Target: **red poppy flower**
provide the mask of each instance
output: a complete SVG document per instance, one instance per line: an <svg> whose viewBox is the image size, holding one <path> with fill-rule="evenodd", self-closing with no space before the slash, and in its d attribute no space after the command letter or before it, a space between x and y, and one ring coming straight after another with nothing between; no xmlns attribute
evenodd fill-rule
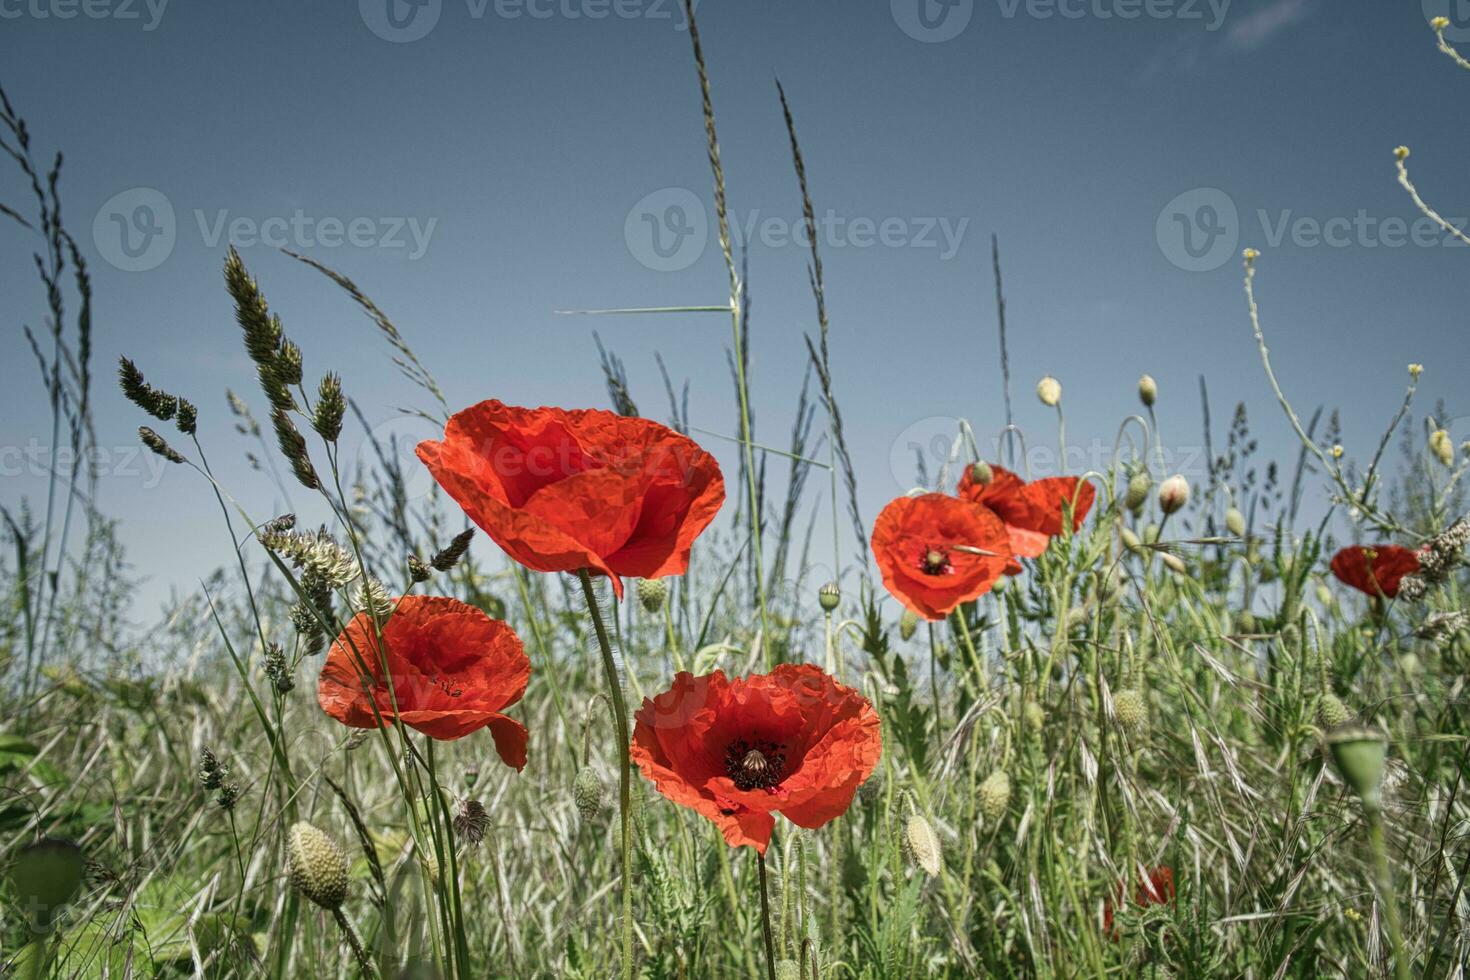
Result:
<svg viewBox="0 0 1470 980"><path fill-rule="evenodd" d="M1344 583L1370 596L1392 598L1397 596L1402 578L1418 571L1420 566L1418 555L1408 548L1395 545L1377 545L1369 547L1354 546L1341 549L1332 559L1330 565L1335 576Z"/></svg>
<svg viewBox="0 0 1470 980"><path fill-rule="evenodd" d="M1065 511L1071 508L1073 532L1081 527L1095 500L1097 490L1091 483L1076 477L1053 477L1027 483L1014 473L990 463L991 481L983 484L975 480L973 467L966 468L956 492L959 497L982 505L995 513L1004 521L1017 556L1035 558L1044 552L1051 537L1063 533Z"/></svg>
<svg viewBox="0 0 1470 980"><path fill-rule="evenodd" d="M416 452L446 492L515 560L536 571L553 572L587 569L611 577L616 594L622 596L621 575L651 579L685 572L693 539L710 523L724 500L724 482L717 462L693 441L658 423L605 411L518 408L491 399L453 415L442 442L420 442Z"/></svg>
<svg viewBox="0 0 1470 980"><path fill-rule="evenodd" d="M814 665L782 664L768 674L730 680L720 671L698 677L680 671L667 692L645 701L637 713L631 752L633 761L664 796L713 820L731 846L753 846L763 854L771 838L776 811L800 827L816 829L845 813L857 789L877 764L882 750L878 716L870 703L855 690L842 686Z"/></svg>
<svg viewBox="0 0 1470 980"><path fill-rule="evenodd" d="M1013 545L1000 518L989 510L946 495L933 493L915 497L900 497L887 504L873 525L872 548L886 588L906 607L929 620L941 620L958 605L983 595L1012 564Z"/></svg>
<svg viewBox="0 0 1470 980"><path fill-rule="evenodd" d="M381 630L386 649L386 663L377 643L377 634L366 612L355 616L330 649L319 678L318 699L325 712L345 725L361 728L379 727L373 707L386 723L396 719L438 740L453 740L488 726L501 759L518 770L525 766L528 734L524 726L500 712L522 698L531 669L518 636L506 623L492 619L481 610L449 597L406 596L400 599Z"/></svg>
<svg viewBox="0 0 1470 980"><path fill-rule="evenodd" d="M1158 866L1147 871L1146 875L1140 874L1139 885L1132 900L1137 907L1144 907L1155 904L1162 905L1172 902L1175 896L1174 872L1167 866ZM1114 901L1110 899L1104 903L1104 932L1115 935L1114 922ZM1116 893L1117 904L1122 904L1124 892L1121 884Z"/></svg>

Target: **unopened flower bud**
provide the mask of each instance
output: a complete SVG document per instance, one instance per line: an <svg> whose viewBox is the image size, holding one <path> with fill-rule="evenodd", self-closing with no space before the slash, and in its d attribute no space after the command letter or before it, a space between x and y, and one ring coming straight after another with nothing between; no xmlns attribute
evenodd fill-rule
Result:
<svg viewBox="0 0 1470 980"><path fill-rule="evenodd" d="M287 835L287 852L289 875L292 884L308 899L325 909L334 911L341 906L346 897L348 882L348 863L344 853L335 840L311 824L303 821L293 824Z"/></svg>
<svg viewBox="0 0 1470 980"><path fill-rule="evenodd" d="M640 579L637 586L637 593L638 599L644 610L650 613L656 613L662 609L667 598L668 588L662 579Z"/></svg>
<svg viewBox="0 0 1470 980"><path fill-rule="evenodd" d="M588 820L594 818L602 809L604 790L602 779L591 766L585 766L578 771L574 780L573 791L575 805L582 818Z"/></svg>
<svg viewBox="0 0 1470 980"><path fill-rule="evenodd" d="M1236 508L1232 506L1226 509L1225 518L1225 524L1230 533L1237 537L1243 537L1246 532L1246 523L1244 515Z"/></svg>
<svg viewBox="0 0 1470 980"><path fill-rule="evenodd" d="M986 461L978 461L972 465L970 472L971 478L974 483L981 486L987 486L992 482L994 475L992 467Z"/></svg>
<svg viewBox="0 0 1470 980"><path fill-rule="evenodd" d="M997 770L989 775L978 788L978 801L981 814L987 821L996 822L1003 818L1008 808L1011 796L1011 784L1008 774L1003 770Z"/></svg>
<svg viewBox="0 0 1470 980"><path fill-rule="evenodd" d="M1028 701L1023 708L1023 720L1027 729L1033 732L1039 732L1044 728L1046 719L1045 711L1037 701Z"/></svg>
<svg viewBox="0 0 1470 980"><path fill-rule="evenodd" d="M927 819L915 812L905 822L901 843L904 851L925 873L932 877L938 876L942 869L942 849L940 841Z"/></svg>
<svg viewBox="0 0 1470 980"><path fill-rule="evenodd" d="M1316 709L1317 724L1324 730L1331 730L1348 721L1350 717L1349 711L1342 701L1333 693L1329 691L1323 691L1317 700Z"/></svg>
<svg viewBox="0 0 1470 980"><path fill-rule="evenodd" d="M1439 461L1443 465L1448 468L1453 466L1455 453L1453 443L1447 431L1443 429L1436 429L1429 437L1428 445L1431 452Z"/></svg>
<svg viewBox="0 0 1470 980"><path fill-rule="evenodd" d="M1141 470L1130 477L1124 498L1124 504L1130 510L1137 512L1146 501L1152 486L1151 478L1146 471Z"/></svg>
<svg viewBox="0 0 1470 980"><path fill-rule="evenodd" d="M1159 487L1158 497L1161 510L1167 515L1175 513L1183 508L1188 502L1190 495L1190 487L1188 481L1181 475L1176 474L1165 480Z"/></svg>
<svg viewBox="0 0 1470 980"><path fill-rule="evenodd" d="M911 610L905 609L899 623L899 631L901 639L906 641L912 638L918 628L919 620L918 616Z"/></svg>
<svg viewBox="0 0 1470 980"><path fill-rule="evenodd" d="M1138 392L1141 402L1147 407L1151 407L1155 403L1158 392L1157 385L1154 379L1148 374L1143 374L1138 383Z"/></svg>
<svg viewBox="0 0 1470 980"><path fill-rule="evenodd" d="M1054 407L1059 404L1062 394L1061 382L1048 374L1038 382L1036 390L1038 397L1043 404L1049 407Z"/></svg>
<svg viewBox="0 0 1470 980"><path fill-rule="evenodd" d="M1112 693L1113 713L1119 726L1128 731L1133 732L1141 731L1147 725L1148 717L1147 704L1142 693L1134 689L1123 689Z"/></svg>

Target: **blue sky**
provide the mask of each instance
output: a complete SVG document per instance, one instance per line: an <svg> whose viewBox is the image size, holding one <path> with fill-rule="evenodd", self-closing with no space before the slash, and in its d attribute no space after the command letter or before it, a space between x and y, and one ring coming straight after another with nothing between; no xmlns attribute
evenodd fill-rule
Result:
<svg viewBox="0 0 1470 980"><path fill-rule="evenodd" d="M1236 400L1248 403L1264 455L1294 458L1295 446L1259 366L1245 314L1238 249L1262 249L1258 291L1278 373L1299 407L1341 406L1348 453L1367 457L1402 396L1409 361L1425 363L1420 402L1466 416L1465 274L1470 253L1413 230L1417 212L1395 181L1392 147L1408 143L1417 185L1447 217L1470 214L1469 136L1453 109L1470 91L1470 77L1436 52L1426 21L1438 0L1381 4L1293 0L757 0L700 4L735 223L750 240L753 389L759 438L785 444L813 321L802 244L791 236L801 210L773 82L780 77L795 110L823 235L835 371L867 519L912 481L909 450L966 417L984 434L1004 422L988 242L997 233L1003 250L1017 419L1035 444L1054 444L1055 425L1031 393L1043 373L1062 379L1071 442L1109 447L1144 370L1159 380L1162 430L1185 470L1200 439L1199 374L1211 388L1218 441ZM270 247L283 243L348 273L393 317L457 407L491 396L518 404L607 405L591 330L623 359L644 414L666 417L654 351L690 386L693 424L729 434L736 418L724 355L730 324L721 316L565 318L556 309L720 303L725 296L689 39L675 0L372 0L305 4L116 0L0 0L0 79L43 150L65 150L64 206L94 269L103 509L119 517L150 608L224 560L224 539L207 488L192 474L130 457L139 416L109 381L119 353L201 406L201 434L228 487L262 519L287 505L266 477L248 469L223 398L228 386L260 406L218 270L232 239L305 352L308 376L336 369L373 423L413 436L428 434L392 411L427 399L398 376L371 325L329 282ZM41 491L50 421L28 356L3 361L0 504ZM0 289L10 351L23 356L20 325L39 322L43 298L28 274L25 236L6 227ZM24 187L6 171L0 201L21 202ZM731 445L704 439L734 476Z"/></svg>

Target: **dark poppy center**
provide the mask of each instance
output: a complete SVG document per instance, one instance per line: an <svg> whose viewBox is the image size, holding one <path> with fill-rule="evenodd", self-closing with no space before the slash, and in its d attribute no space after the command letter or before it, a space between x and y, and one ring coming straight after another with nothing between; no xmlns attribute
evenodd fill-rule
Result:
<svg viewBox="0 0 1470 980"><path fill-rule="evenodd" d="M769 789L777 785L785 776L786 759L781 747L767 740L748 741L744 739L737 739L727 746L724 760L726 773L739 790L746 791L761 789Z"/></svg>
<svg viewBox="0 0 1470 980"><path fill-rule="evenodd" d="M919 568L924 574L937 576L948 573L952 566L946 551L937 547L930 546L924 551L919 560Z"/></svg>

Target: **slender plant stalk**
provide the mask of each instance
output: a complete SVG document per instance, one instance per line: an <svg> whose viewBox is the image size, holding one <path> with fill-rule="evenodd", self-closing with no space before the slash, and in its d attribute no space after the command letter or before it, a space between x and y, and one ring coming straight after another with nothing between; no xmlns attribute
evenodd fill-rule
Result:
<svg viewBox="0 0 1470 980"><path fill-rule="evenodd" d="M633 980L633 945L631 859L631 778L630 737L626 706L617 667L588 570L584 568L577 572L598 640L616 724L620 766L619 779L620 853L622 900L621 958L623 980Z"/></svg>
<svg viewBox="0 0 1470 980"><path fill-rule="evenodd" d="M758 851L759 884L762 915L762 925L769 980L776 980L775 953L772 933L769 903L766 861L764 853Z"/></svg>
<svg viewBox="0 0 1470 980"><path fill-rule="evenodd" d="M1396 980L1410 980L1410 963L1405 949L1397 897L1394 892L1384 833L1381 806L1375 801L1364 800L1364 808L1373 856L1375 879L1379 901L1385 913L1393 955Z"/></svg>

